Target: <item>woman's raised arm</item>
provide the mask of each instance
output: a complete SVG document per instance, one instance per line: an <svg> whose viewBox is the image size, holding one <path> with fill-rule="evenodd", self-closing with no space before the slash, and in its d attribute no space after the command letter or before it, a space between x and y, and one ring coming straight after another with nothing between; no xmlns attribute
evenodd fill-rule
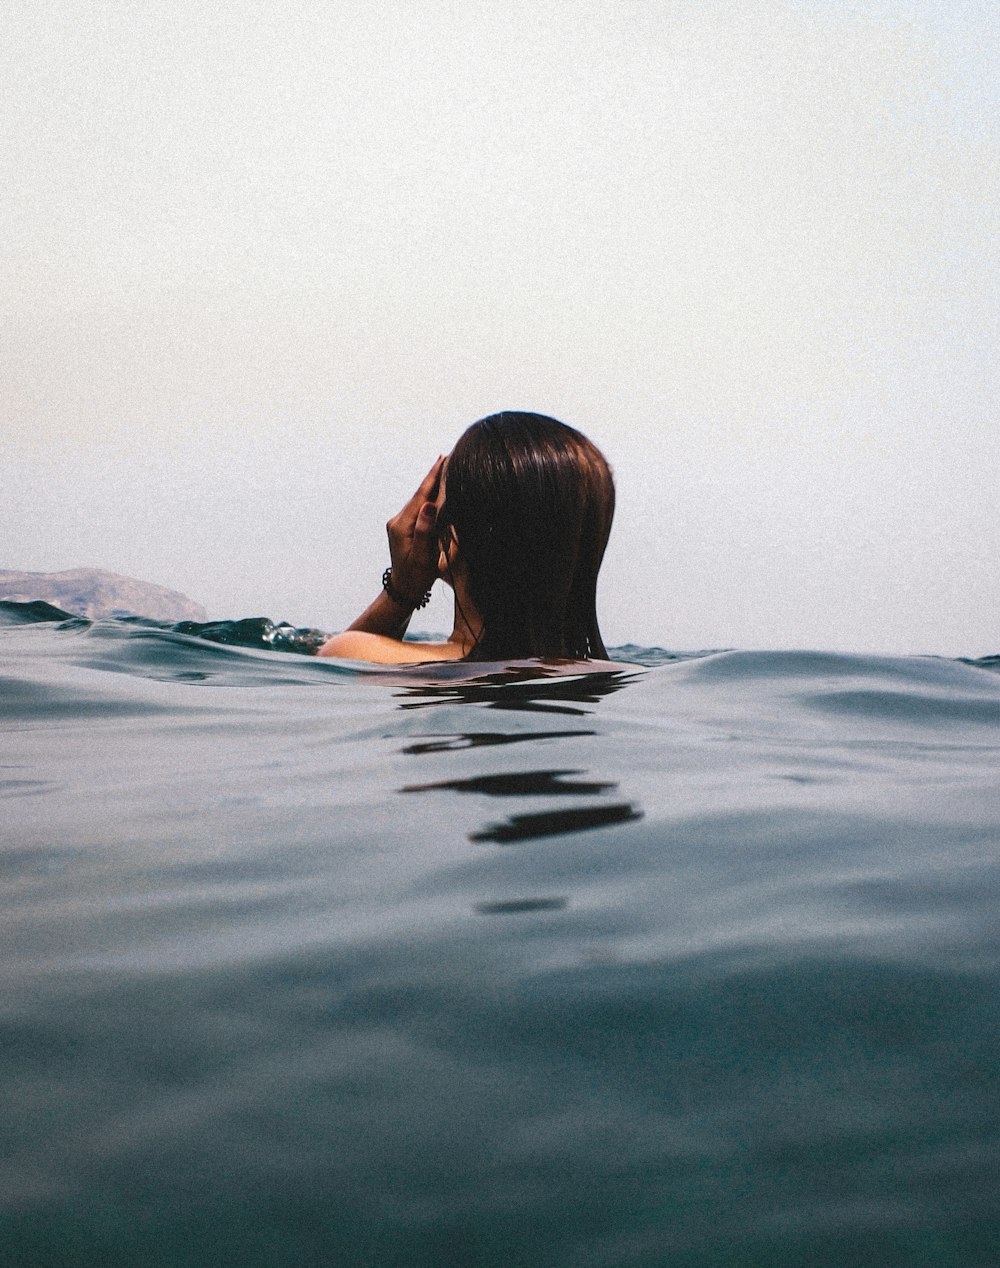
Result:
<svg viewBox="0 0 1000 1268"><path fill-rule="evenodd" d="M403 644L402 640L413 614L436 579L439 547L435 531L437 498L444 458L439 456L411 498L387 524L391 569L388 583L364 612L341 633L333 636L321 647L318 654L391 663L427 660L426 645Z"/></svg>

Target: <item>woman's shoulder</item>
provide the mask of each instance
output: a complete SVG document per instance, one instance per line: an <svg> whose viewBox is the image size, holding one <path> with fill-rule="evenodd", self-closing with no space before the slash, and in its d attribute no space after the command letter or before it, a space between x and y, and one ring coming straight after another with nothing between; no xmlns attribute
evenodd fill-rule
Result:
<svg viewBox="0 0 1000 1268"><path fill-rule="evenodd" d="M356 630L347 630L334 635L321 646L317 654L382 664L412 664L461 659L464 650L459 644L451 642L434 643L401 641L390 637Z"/></svg>

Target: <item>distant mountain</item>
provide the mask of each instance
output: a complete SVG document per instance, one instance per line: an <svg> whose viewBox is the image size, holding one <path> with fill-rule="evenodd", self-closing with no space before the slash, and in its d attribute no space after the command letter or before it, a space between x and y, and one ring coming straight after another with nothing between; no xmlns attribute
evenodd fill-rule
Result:
<svg viewBox="0 0 1000 1268"><path fill-rule="evenodd" d="M0 569L0 599L21 602L43 600L69 612L93 619L137 615L170 622L185 620L203 622L208 618L205 609L182 594L154 584L99 569L78 568L54 573L23 572Z"/></svg>

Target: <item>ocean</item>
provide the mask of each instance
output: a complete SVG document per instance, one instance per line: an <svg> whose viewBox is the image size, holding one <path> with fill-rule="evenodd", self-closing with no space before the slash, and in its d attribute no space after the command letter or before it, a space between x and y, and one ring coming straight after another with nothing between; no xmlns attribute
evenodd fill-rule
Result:
<svg viewBox="0 0 1000 1268"><path fill-rule="evenodd" d="M0 1262L7 1268L314 1267L730 1268L993 1265L1000 1261L1000 662L802 652L614 650L615 669L576 675L538 664L390 669L313 658L313 634L257 621L190 632L132 620L70 621L43 605L0 605L0 1068Z"/></svg>

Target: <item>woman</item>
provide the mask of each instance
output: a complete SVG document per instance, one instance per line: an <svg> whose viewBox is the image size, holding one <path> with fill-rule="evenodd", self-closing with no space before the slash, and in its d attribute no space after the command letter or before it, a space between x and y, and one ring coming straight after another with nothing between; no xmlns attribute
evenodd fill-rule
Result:
<svg viewBox="0 0 1000 1268"><path fill-rule="evenodd" d="M383 578L383 592L349 628L326 641L318 654L394 664L443 660L496 661L529 658L582 660L607 659L596 616L596 582L613 519L615 496L612 472L600 451L579 432L553 419L533 413L503 412L478 421L467 429L448 458L439 457L409 502L387 525L391 563ZM453 631L444 643L406 643L402 639L414 610L424 605L438 576L454 589L455 613Z"/></svg>

